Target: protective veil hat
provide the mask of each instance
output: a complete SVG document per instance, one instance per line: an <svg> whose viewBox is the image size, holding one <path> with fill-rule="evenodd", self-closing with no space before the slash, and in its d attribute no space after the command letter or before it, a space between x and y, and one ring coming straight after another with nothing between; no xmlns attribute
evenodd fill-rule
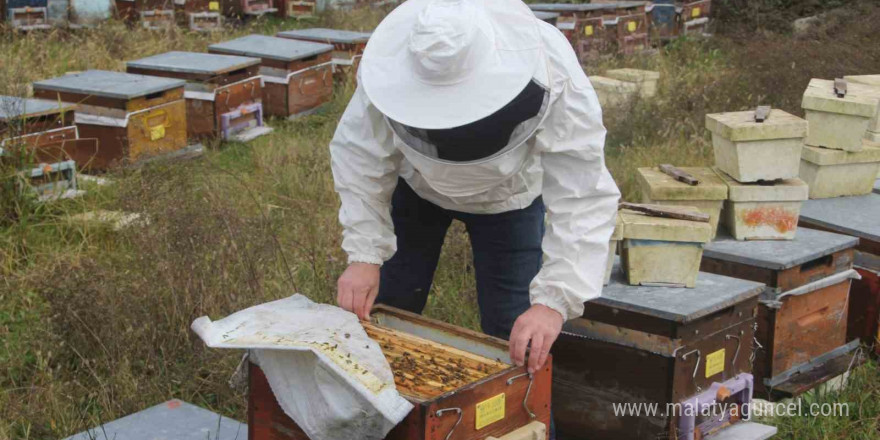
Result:
<svg viewBox="0 0 880 440"><path fill-rule="evenodd" d="M546 69L538 28L539 22L527 6L519 0L408 0L386 17L371 36L360 65L360 80L368 97L378 110L391 119L408 126L429 129L451 128L467 124L491 115L516 97L533 77L546 78Z"/></svg>

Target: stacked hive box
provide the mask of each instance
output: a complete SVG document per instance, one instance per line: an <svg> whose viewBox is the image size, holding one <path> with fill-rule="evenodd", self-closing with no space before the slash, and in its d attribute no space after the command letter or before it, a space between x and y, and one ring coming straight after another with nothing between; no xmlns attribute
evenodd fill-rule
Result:
<svg viewBox="0 0 880 440"><path fill-rule="evenodd" d="M170 52L126 63L127 72L187 80L185 91L188 124L187 131L188 137L195 140L209 138L247 140L270 131L263 123L262 91L259 70L260 59L236 56L185 52Z"/></svg>
<svg viewBox="0 0 880 440"><path fill-rule="evenodd" d="M652 168L638 168L637 173L637 178L644 203L666 205L691 206L710 216L711 234L713 238L716 234L720 216L724 203L728 196L728 188L724 181L711 168L687 167L677 169L694 177L699 182L693 185L681 181L670 175L665 173L658 167Z"/></svg>
<svg viewBox="0 0 880 440"><path fill-rule="evenodd" d="M712 135L716 164L719 174L728 186L728 200L721 220L737 240L774 239L793 239L795 233L800 205L808 196L806 184L797 177L805 137L808 131L808 122L780 110L764 108L753 111L710 114L706 116L706 125Z"/></svg>
<svg viewBox="0 0 880 440"><path fill-rule="evenodd" d="M56 101L78 104L75 121L78 132L82 137L99 139L100 148L86 168L104 170L116 165L135 162L146 158L176 151L186 147L186 110L183 80L139 75L116 72L92 70L36 82L33 85L35 97Z"/></svg>
<svg viewBox="0 0 880 440"><path fill-rule="evenodd" d="M772 435L776 429L740 420L737 411L750 402L752 387L750 358L756 348L752 343L755 330L757 300L763 288L761 283L702 273L694 289L631 286L619 275L615 275L600 297L586 304L584 316L567 322L552 349L554 358L552 406L559 438L599 440L644 439L698 439L726 433L739 440L763 440ZM633 413L622 416L614 410L622 403L657 405L666 411ZM705 418L694 417L696 406L724 404L724 410ZM683 405L676 416L669 407L676 404Z"/></svg>
<svg viewBox="0 0 880 440"><path fill-rule="evenodd" d="M224 21L221 12L221 5L220 0L183 0L182 3L175 2L175 11L178 17L178 21L185 26L192 30L205 32L222 30Z"/></svg>
<svg viewBox="0 0 880 440"><path fill-rule="evenodd" d="M321 28L311 28L279 32L276 36L282 38L328 44L332 44L334 48L332 55L334 70L344 77L348 73L356 72L359 62L371 33Z"/></svg>
<svg viewBox="0 0 880 440"><path fill-rule="evenodd" d="M329 101L333 91L332 58L333 45L258 35L250 35L230 41L211 45L207 50L212 53L236 55L261 58L260 71L263 81L263 107L268 115L290 118L294 118L317 111L321 106Z"/></svg>
<svg viewBox="0 0 880 440"><path fill-rule="evenodd" d="M51 27L48 15L48 5L47 0L5 0L0 6L5 5L7 18L12 27L21 30L26 30L47 29Z"/></svg>
<svg viewBox="0 0 880 440"><path fill-rule="evenodd" d="M810 124L810 133L806 140L806 147L801 165L800 175L810 185L810 198L825 198L866 194L871 192L874 181L880 169L880 144L867 139L871 137L871 133L880 132L880 88L839 80L812 79L804 94L802 104Z"/></svg>
<svg viewBox="0 0 880 440"><path fill-rule="evenodd" d="M86 165L97 152L98 145L96 139L79 139L74 122L74 106L53 101L0 96L0 136L3 140L0 144L0 160L22 170L22 176L30 183L30 189L40 197L60 196L66 193L77 189L76 174L77 163Z"/></svg>
<svg viewBox="0 0 880 440"><path fill-rule="evenodd" d="M583 61L590 56L606 50L609 42L604 23L603 16L613 17L613 6L604 4L580 3L576 4L566 3L541 3L528 5L534 11L559 14L556 25L566 36L579 57Z"/></svg>
<svg viewBox="0 0 880 440"><path fill-rule="evenodd" d="M872 87L876 89L880 90L880 74L875 75L852 75L843 77L848 82ZM874 142L880 142L880 124L876 123L870 126L866 134L865 138Z"/></svg>
<svg viewBox="0 0 880 440"><path fill-rule="evenodd" d="M377 306L371 315L372 324L364 326L368 335L378 342L393 372L398 392L415 406L411 413L386 436L387 440L483 439L506 436L515 431L529 431L531 435L512 438L548 439L550 418L551 358L543 368L530 375L524 367L509 365L508 342L386 306ZM309 440L297 424L283 412L259 366L251 364L249 370L248 438L252 440ZM491 405L501 406L499 411L485 411Z"/></svg>
<svg viewBox="0 0 880 440"><path fill-rule="evenodd" d="M801 222L804 226L853 236L859 238L855 259L855 268L863 279L854 281L850 298L848 333L849 339L860 338L865 344L874 345L876 353L880 354L878 323L880 319L880 266L880 224L877 220L880 216L880 194L872 193L862 196L811 200L804 204L801 214Z"/></svg>
<svg viewBox="0 0 880 440"><path fill-rule="evenodd" d="M263 15L277 12L278 10L274 5L274 0L222 0L221 6L223 14L236 17L258 17Z"/></svg>
<svg viewBox="0 0 880 440"><path fill-rule="evenodd" d="M619 212L623 240L620 249L622 265L628 282L633 285L683 287L691 287L695 286L704 244L712 240L712 230L707 216L706 222L660 216L670 214L682 214L686 215L703 214L695 207L667 207L656 205L640 205L654 212L636 212L627 208Z"/></svg>
<svg viewBox="0 0 880 440"><path fill-rule="evenodd" d="M703 35L707 34L712 5L711 0L698 0L694 1L685 1L681 8L679 15L680 17L681 28L680 32L684 35Z"/></svg>
<svg viewBox="0 0 880 440"><path fill-rule="evenodd" d="M764 349L758 351L753 372L756 380L756 389L763 395L774 399L795 396L845 372L853 363L852 354L859 342L847 337L847 318L851 280L856 277L853 267L853 255L858 239L843 235L801 228L793 241L740 241L729 238L722 238L706 246L701 270L705 271L765 283L767 288L761 297L758 312L757 340Z"/></svg>

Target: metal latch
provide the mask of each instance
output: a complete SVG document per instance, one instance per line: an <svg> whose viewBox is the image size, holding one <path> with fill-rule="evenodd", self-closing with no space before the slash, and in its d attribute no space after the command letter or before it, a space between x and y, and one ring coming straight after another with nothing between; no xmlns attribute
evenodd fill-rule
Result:
<svg viewBox="0 0 880 440"><path fill-rule="evenodd" d="M847 80L840 78L836 78L834 81L834 91L835 95L839 98L844 98L847 93Z"/></svg>
<svg viewBox="0 0 880 440"><path fill-rule="evenodd" d="M754 118L755 122L759 123L763 123L769 118L771 110L771 106L758 106L755 111Z"/></svg>

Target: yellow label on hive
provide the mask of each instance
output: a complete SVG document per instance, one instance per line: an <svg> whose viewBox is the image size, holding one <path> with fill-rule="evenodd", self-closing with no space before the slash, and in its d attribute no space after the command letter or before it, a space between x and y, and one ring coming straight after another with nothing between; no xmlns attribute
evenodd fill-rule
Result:
<svg viewBox="0 0 880 440"><path fill-rule="evenodd" d="M691 14L692 18L696 18L701 16L701 10L699 7L695 7L694 9L693 7Z"/></svg>
<svg viewBox="0 0 880 440"><path fill-rule="evenodd" d="M220 9L219 2L215 1L211 1L210 3L209 1L209 10L213 11L217 11Z"/></svg>
<svg viewBox="0 0 880 440"><path fill-rule="evenodd" d="M637 29L637 24L635 21L631 21L627 23L627 28L629 32L635 32Z"/></svg>
<svg viewBox="0 0 880 440"><path fill-rule="evenodd" d="M475 416L476 425L475 429L478 430L495 422L502 420L505 416L505 394L501 393L476 405L476 418Z"/></svg>
<svg viewBox="0 0 880 440"><path fill-rule="evenodd" d="M594 34L594 30L592 25L587 25L586 27L585 25L584 32L585 36L591 36Z"/></svg>
<svg viewBox="0 0 880 440"><path fill-rule="evenodd" d="M705 376L708 378L713 376L724 371L725 359L725 349L722 349L715 352L709 354L706 358L706 372Z"/></svg>
<svg viewBox="0 0 880 440"><path fill-rule="evenodd" d="M165 125L158 125L150 128L150 140L155 141L161 139L165 137Z"/></svg>

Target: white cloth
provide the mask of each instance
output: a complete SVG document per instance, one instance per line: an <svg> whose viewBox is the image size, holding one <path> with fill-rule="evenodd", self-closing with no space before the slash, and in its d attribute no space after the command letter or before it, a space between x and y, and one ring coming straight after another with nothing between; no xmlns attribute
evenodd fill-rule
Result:
<svg viewBox="0 0 880 440"><path fill-rule="evenodd" d="M380 439L409 414L413 406L397 393L394 383L393 374L378 344L369 338L355 315L334 306L315 303L298 294L291 297L252 307L235 313L214 323L206 316L193 321L192 328L209 347L251 349L253 358L261 367L280 406L312 440L367 439Z"/></svg>
<svg viewBox="0 0 880 440"><path fill-rule="evenodd" d="M532 136L512 136L513 142L525 139L489 158L472 162L454 163L430 157L407 145L392 129L391 125L359 86L338 126L330 145L332 169L341 204L339 219L344 228L342 245L351 262L382 264L396 252L396 240L390 215L390 201L399 176L405 179L419 196L443 208L469 213L490 214L526 208L541 194L546 205L548 226L542 245L544 259L542 268L530 285L531 304L542 304L560 312L566 320L577 317L583 313L583 303L600 295L619 196L619 191L605 166L603 150L605 137L601 109L596 95L567 39L553 26L535 19L541 32L542 52L546 55L548 103ZM463 100L457 106L438 110L453 112L469 104Z"/></svg>

